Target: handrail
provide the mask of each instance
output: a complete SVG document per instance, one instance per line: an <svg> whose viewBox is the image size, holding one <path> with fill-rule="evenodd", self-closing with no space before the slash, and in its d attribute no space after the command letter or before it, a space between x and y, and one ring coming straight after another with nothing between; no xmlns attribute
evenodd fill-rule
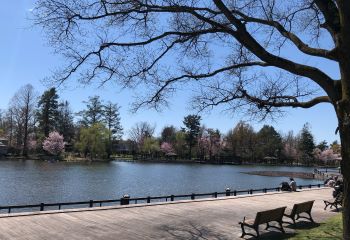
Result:
<svg viewBox="0 0 350 240"><path fill-rule="evenodd" d="M16 205L0 206L0 214L2 210L7 209L7 213L10 214L13 209L23 209L28 208L34 211L45 211L45 207L57 207L60 211L63 206L86 205L90 208L99 206L101 208L103 204L112 203L118 203L121 205L127 205L133 202L137 204L142 201L144 203L151 203L151 200L175 201L175 199L183 200L188 198L194 200L198 197L211 197L216 198L220 196L236 196L242 194L247 194L260 193L258 192L264 193L276 191L278 192L282 190L278 187L273 188L253 189L237 190L232 191L228 188L223 192L215 192L195 194L195 193L190 194L174 195L169 195L150 197L152 196L144 197L131 198L128 194L119 199L99 200L94 200L74 202L49 203L45 203L25 205ZM310 184L308 185L299 185L298 187L299 189L316 187L319 188L325 184ZM51 208L46 210L52 210ZM34 210L37 208L38 210Z"/></svg>

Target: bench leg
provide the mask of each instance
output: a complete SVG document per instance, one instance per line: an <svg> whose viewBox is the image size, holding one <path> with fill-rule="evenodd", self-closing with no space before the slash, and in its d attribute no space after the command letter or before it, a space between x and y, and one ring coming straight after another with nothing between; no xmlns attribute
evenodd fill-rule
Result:
<svg viewBox="0 0 350 240"><path fill-rule="evenodd" d="M285 233L282 223L282 221L280 221L279 223L278 221L280 228L281 232L284 233ZM293 220L294 220L294 219L293 218Z"/></svg>
<svg viewBox="0 0 350 240"><path fill-rule="evenodd" d="M325 210L326 210L329 204L328 205L326 201L324 201L325 206L324 209Z"/></svg>
<svg viewBox="0 0 350 240"><path fill-rule="evenodd" d="M305 216L300 216L298 213L297 215L297 219L296 217L297 221L299 218L304 218L308 220L309 220L309 221L314 223L314 221L311 215L311 212L304 212L309 215L309 217Z"/></svg>
<svg viewBox="0 0 350 240"><path fill-rule="evenodd" d="M241 223L242 234L241 237L242 239L246 234L243 223Z"/></svg>
<svg viewBox="0 0 350 240"><path fill-rule="evenodd" d="M269 223L267 223L266 226L265 230L266 230L270 227Z"/></svg>
<svg viewBox="0 0 350 240"><path fill-rule="evenodd" d="M257 236L256 235L257 239L260 235L259 232L259 227L258 225L255 229Z"/></svg>
<svg viewBox="0 0 350 240"><path fill-rule="evenodd" d="M244 225L246 225L242 222L239 222L239 223L241 226L242 231L242 235L239 237L242 238L246 235L247 235L257 238L259 237L259 226L255 227L256 226L249 226L248 224L248 227L252 228L256 231L257 235L255 235L251 233L246 233L245 230Z"/></svg>
<svg viewBox="0 0 350 240"><path fill-rule="evenodd" d="M312 223L314 223L314 221L311 215L311 212L308 212L309 218Z"/></svg>

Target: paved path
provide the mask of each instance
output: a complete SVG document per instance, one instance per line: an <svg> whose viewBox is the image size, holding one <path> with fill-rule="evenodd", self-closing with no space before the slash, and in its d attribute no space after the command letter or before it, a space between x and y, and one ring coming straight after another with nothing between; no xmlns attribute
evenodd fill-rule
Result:
<svg viewBox="0 0 350 240"><path fill-rule="evenodd" d="M36 214L20 215L9 217L0 217L0 240L28 240L39 239L46 240L57 239L76 240L89 239L93 240L156 239L223 239L238 239L241 232L238 222L246 215L251 218L255 217L255 213L262 210L285 206L291 207L295 203L310 200L316 200L314 206L312 214L316 222L320 222L338 213L323 209L323 199L328 199L333 189L324 188L313 190L306 190L294 193L278 193L240 197L231 197L212 200L184 201L177 203L142 205L112 208L97 208L80 211L53 212ZM281 235L280 233L261 230L266 239ZM294 230L286 224L287 236L291 236ZM301 223L305 226L310 223Z"/></svg>

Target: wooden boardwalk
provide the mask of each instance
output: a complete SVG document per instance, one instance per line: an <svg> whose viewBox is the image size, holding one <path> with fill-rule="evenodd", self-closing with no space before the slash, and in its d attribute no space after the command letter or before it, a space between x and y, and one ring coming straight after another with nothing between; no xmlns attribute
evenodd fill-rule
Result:
<svg viewBox="0 0 350 240"><path fill-rule="evenodd" d="M76 240L89 239L93 240L154 239L214 239L218 240L239 239L241 231L238 223L245 215L254 218L257 211L284 206L292 207L294 203L310 200L316 200L312 212L315 222L321 222L337 213L329 210L323 211L324 204L322 200L330 198L333 189L325 188L291 193L279 193L263 194L244 197L229 197L212 200L185 201L161 204L135 205L78 210L29 214L13 214L9 217L4 215L0 219L0 240L48 240L55 239ZM281 233L261 230L262 234L268 239L273 236L279 236ZM285 224L286 236L293 236L294 229ZM313 225L305 222L301 225Z"/></svg>

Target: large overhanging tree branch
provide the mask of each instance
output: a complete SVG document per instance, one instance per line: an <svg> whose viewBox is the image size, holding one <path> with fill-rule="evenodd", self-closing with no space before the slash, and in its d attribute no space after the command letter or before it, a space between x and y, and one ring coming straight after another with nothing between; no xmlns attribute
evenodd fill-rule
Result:
<svg viewBox="0 0 350 240"><path fill-rule="evenodd" d="M326 93L335 101L335 93L333 87L334 81L322 71L316 68L301 64L296 63L286 59L272 54L265 49L247 30L246 26L229 10L221 0L214 0L216 5L224 14L229 21L236 27L237 31L231 31L231 34L248 49L258 57L264 61L272 65L290 72L297 75L307 77L311 79L321 86Z"/></svg>
<svg viewBox="0 0 350 240"><path fill-rule="evenodd" d="M266 18L251 17L238 7L230 11L222 1L214 1L217 9L209 2L203 2L202 6L195 2L185 5L186 1L89 1L77 4L72 1L50 1L39 1L36 22L51 30L51 39L61 47L64 42L63 52L73 61L55 79L61 83L72 77L73 74L80 73L80 82L89 83L99 78L102 84L117 78L122 79L123 86L130 87L137 85L141 82L150 81L159 86L154 96L159 96L160 90L166 90L161 82L176 84L174 79L182 80L181 75L165 79L161 77L159 67L164 65L160 62L171 54L171 49L179 45L185 49L191 49L197 51L203 42L232 36L256 57L271 65L304 77L310 78L317 82L334 102L334 81L318 68L294 62L273 54L256 41L248 31L246 25L248 23L258 23L276 29L286 39L296 45L301 52L311 55L336 60L336 48L329 50L310 47L293 33L276 20L272 19L273 8L270 15L265 12ZM101 31L98 36L99 42L97 47L78 38L83 34L87 34L85 28L85 22L92 22L97 25L104 24L111 27L121 25L129 24L132 29L126 29L136 31L141 28L141 34L136 33L135 41L131 39L124 41L110 41L111 33L106 31ZM128 65L125 58L116 59L113 55L118 55L120 50L125 54L134 47L139 49L133 51L142 52L143 60L140 53L137 58L137 64ZM148 26L154 22L163 23L168 17L173 19L174 26L166 26L166 31L160 31ZM302 10L298 9L284 15L279 19L286 19L283 24L290 23L291 16ZM153 103L155 101L166 102L158 97L153 97L143 102ZM164 19L155 19L154 14L165 13ZM156 45L158 54L153 56L145 51L153 51ZM247 60L243 57L235 60L237 65ZM303 10L311 9L314 4L309 4ZM78 48L73 46L76 40ZM188 17L188 21L180 19ZM169 74L162 72L165 77ZM230 21L225 21L224 16ZM87 71L85 66L90 66ZM206 70L200 74L206 74ZM96 50L87 51L92 48Z"/></svg>

